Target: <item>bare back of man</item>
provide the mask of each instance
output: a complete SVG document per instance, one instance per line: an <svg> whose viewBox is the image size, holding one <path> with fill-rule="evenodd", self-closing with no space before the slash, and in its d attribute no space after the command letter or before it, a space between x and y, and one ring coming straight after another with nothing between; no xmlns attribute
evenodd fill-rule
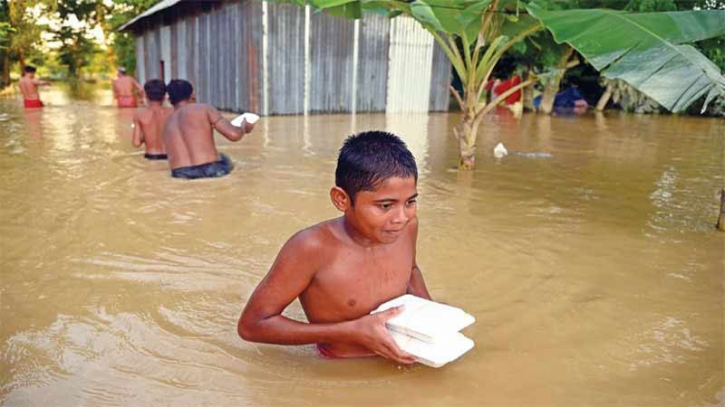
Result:
<svg viewBox="0 0 725 407"><path fill-rule="evenodd" d="M116 98L119 107L136 107L136 95L133 90L135 90L139 93L139 98L143 96L144 92L140 84L132 77L124 75L120 75L117 79L114 80L112 85L114 97Z"/></svg>
<svg viewBox="0 0 725 407"><path fill-rule="evenodd" d="M213 162L219 159L213 136L213 125L221 116L215 109L205 104L189 103L175 111L169 120L164 135L171 170L183 167L195 166Z"/></svg>
<svg viewBox="0 0 725 407"><path fill-rule="evenodd" d="M134 113L134 129L133 146L140 147L142 143L145 144L145 148L147 159L156 156L160 158L166 154L166 150L163 138L163 132L166 124L173 113L173 109L165 107L159 104L153 104L147 107L137 109Z"/></svg>
<svg viewBox="0 0 725 407"><path fill-rule="evenodd" d="M24 76L19 79L18 84L22 94L25 100L39 100L39 93L37 87L36 80L25 76Z"/></svg>
<svg viewBox="0 0 725 407"><path fill-rule="evenodd" d="M213 107L209 105L185 101L175 105L175 112L168 121L164 131L164 141L173 177L190 179L206 177L216 177L228 174L233 167L231 161L226 155L218 153L214 139L214 128L230 141L238 141L242 139L245 133L251 132L253 125L246 123L241 127L234 126Z"/></svg>
<svg viewBox="0 0 725 407"><path fill-rule="evenodd" d="M212 106L200 103L196 103L191 83L182 79L172 79L166 87L169 99L174 107L174 113L169 120L164 130L164 139L172 177L186 179L209 178L221 177L230 173L233 168L232 162L226 155L218 153L214 140L214 128L230 141L240 141L245 134L251 132L254 126L248 122L239 127L232 125L230 121L226 119Z"/></svg>

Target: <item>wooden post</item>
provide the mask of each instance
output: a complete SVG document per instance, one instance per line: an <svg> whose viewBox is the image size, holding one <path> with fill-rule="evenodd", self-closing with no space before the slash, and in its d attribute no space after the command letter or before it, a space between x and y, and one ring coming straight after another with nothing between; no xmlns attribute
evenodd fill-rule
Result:
<svg viewBox="0 0 725 407"><path fill-rule="evenodd" d="M603 111L612 95L613 87L611 83L608 83L605 91L602 95L597 103L596 108L596 110L600 112Z"/></svg>
<svg viewBox="0 0 725 407"><path fill-rule="evenodd" d="M721 191L720 196L721 201L720 212L718 220L716 227L721 231L725 231L725 189L724 187Z"/></svg>

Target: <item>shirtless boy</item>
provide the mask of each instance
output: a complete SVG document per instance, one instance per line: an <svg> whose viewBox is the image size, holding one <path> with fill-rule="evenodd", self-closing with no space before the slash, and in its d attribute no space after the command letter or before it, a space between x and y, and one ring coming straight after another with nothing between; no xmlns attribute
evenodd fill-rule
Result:
<svg viewBox="0 0 725 407"><path fill-rule="evenodd" d="M32 66L25 66L23 75L18 82L22 94L24 98L24 108L40 108L44 106L40 100L37 86L49 86L50 82L35 79L36 68Z"/></svg>
<svg viewBox="0 0 725 407"><path fill-rule="evenodd" d="M133 117L134 125L134 132L132 142L135 147L140 147L142 143L145 144L145 158L151 160L163 160L167 159L166 151L163 140L163 132L165 124L173 113L173 109L163 106L163 102L165 98L166 90L164 82L158 79L148 80L144 85L144 88L147 101L147 107L143 107L136 110Z"/></svg>
<svg viewBox="0 0 725 407"><path fill-rule="evenodd" d="M231 160L224 154L219 154L215 146L213 129L215 129L232 142L241 140L245 134L252 131L254 125L244 122L241 127L234 126L226 119L212 106L200 103L194 103L193 87L187 80L174 79L167 86L167 91L171 102L174 107L174 112L167 124L164 131L164 141L173 177L188 179L221 177L228 174L233 168Z"/></svg>
<svg viewBox="0 0 725 407"><path fill-rule="evenodd" d="M133 108L137 107L137 100L133 90L137 91L140 98L143 98L144 90L136 79L126 75L126 70L122 67L117 68L118 77L113 82L112 86L114 97L117 101L119 108Z"/></svg>
<svg viewBox="0 0 725 407"><path fill-rule="evenodd" d="M401 312L400 307L373 315L368 314L382 303L407 293L431 299L416 260L416 246L418 223L416 215L417 169L414 158L403 142L392 134L381 132L365 132L347 139L340 152L337 165L335 185L330 192L331 202L344 216L325 221L305 229L292 236L282 248L270 270L251 296L238 322L238 334L247 341L287 345L316 344L322 356L343 358L379 355L400 363L409 364L414 362L414 358L399 348L385 327L385 322ZM297 297L300 301L309 323L300 322L283 316L282 312Z"/></svg>

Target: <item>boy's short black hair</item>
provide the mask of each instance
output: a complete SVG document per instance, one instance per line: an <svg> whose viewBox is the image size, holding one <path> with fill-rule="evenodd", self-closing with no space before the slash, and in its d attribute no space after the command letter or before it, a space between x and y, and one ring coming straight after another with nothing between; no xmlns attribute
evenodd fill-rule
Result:
<svg viewBox="0 0 725 407"><path fill-rule="evenodd" d="M158 79L152 79L147 81L144 85L144 90L146 94L148 99L152 101L163 101L164 97L166 93L166 86L162 80Z"/></svg>
<svg viewBox="0 0 725 407"><path fill-rule="evenodd" d="M34 66L26 65L23 69L24 73L34 73L36 72L36 68Z"/></svg>
<svg viewBox="0 0 725 407"><path fill-rule="evenodd" d="M182 79L173 79L166 87L167 93L169 94L169 98L172 104L175 105L180 102L190 99L193 92L193 88L190 82Z"/></svg>
<svg viewBox="0 0 725 407"><path fill-rule="evenodd" d="M343 189L349 196L353 205L355 196L360 191L373 191L384 181L392 177L399 177L403 178L412 177L417 181L418 177L417 168L414 157L402 140L393 134L380 131L368 131L347 137L339 153L335 177L336 186Z"/></svg>

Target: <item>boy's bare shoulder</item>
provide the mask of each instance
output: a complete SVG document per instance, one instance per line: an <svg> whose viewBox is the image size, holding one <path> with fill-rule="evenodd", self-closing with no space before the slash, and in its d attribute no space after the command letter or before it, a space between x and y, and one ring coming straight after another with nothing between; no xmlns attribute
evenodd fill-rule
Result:
<svg viewBox="0 0 725 407"><path fill-rule="evenodd" d="M335 247L335 243L339 242L336 231L338 219L331 219L306 228L294 234L285 245L285 250L291 251L299 255L311 255L318 256L322 253L330 250Z"/></svg>
<svg viewBox="0 0 725 407"><path fill-rule="evenodd" d="M209 105L197 103L188 104L178 109L177 112L181 115L188 117L200 118L201 117L206 117L208 113Z"/></svg>

